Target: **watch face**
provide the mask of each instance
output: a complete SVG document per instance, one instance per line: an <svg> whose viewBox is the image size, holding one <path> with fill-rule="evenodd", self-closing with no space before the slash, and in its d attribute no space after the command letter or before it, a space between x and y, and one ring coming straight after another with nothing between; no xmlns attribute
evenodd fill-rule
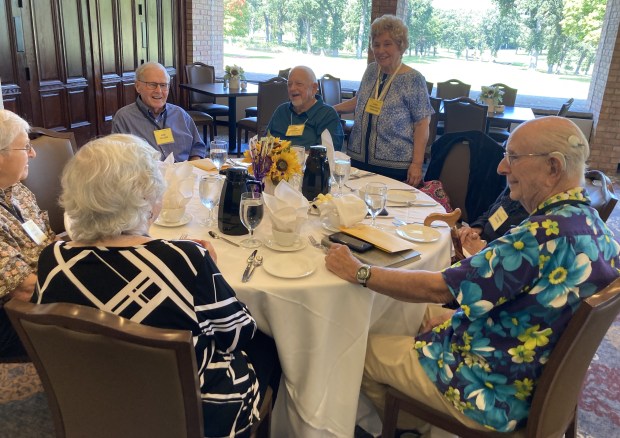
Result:
<svg viewBox="0 0 620 438"><path fill-rule="evenodd" d="M358 269L356 277L359 282L365 282L369 277L369 267L367 266L363 266Z"/></svg>

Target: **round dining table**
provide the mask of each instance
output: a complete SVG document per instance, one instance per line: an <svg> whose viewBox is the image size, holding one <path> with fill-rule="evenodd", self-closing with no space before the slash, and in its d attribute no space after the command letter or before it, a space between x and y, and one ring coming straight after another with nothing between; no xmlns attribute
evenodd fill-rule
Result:
<svg viewBox="0 0 620 438"><path fill-rule="evenodd" d="M194 195L187 207L189 223L179 226L156 222L149 231L156 238L177 239L183 236L211 241L217 253L217 265L242 302L246 304L261 330L274 338L284 374L272 416L272 437L353 437L368 334L373 333L416 335L426 308L426 304L404 303L374 292L370 289L344 281L326 269L324 251L310 244L307 237L311 235L319 241L332 232L322 224L319 216L311 215L301 229L301 241L290 252L273 245L263 245L257 250L267 266L271 260L280 260L277 269L260 266L247 283L241 281L251 249L234 246L221 239L212 239L207 232L213 231L237 243L248 236L224 236L215 226L210 228L200 223L207 213L194 189ZM436 271L447 267L450 261L451 241L449 228L437 228L441 237L435 242L413 244L422 256L404 268ZM367 182L383 182L391 189L413 189L403 183L380 176L359 171L348 182L345 192L362 188ZM407 208L387 204L388 215L377 220L387 233L395 233L394 219L407 218ZM254 235L264 242L271 243L271 222L266 213ZM445 212L440 205L432 207L417 207L408 217L422 221L430 212ZM311 273L289 274L299 262L310 266ZM431 200L424 193L416 193L417 198ZM204 170L194 169L195 174L204 174Z"/></svg>

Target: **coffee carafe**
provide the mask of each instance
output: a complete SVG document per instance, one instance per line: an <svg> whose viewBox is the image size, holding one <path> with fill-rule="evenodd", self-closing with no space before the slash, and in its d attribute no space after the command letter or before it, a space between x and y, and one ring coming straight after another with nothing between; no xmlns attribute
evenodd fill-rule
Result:
<svg viewBox="0 0 620 438"><path fill-rule="evenodd" d="M310 147L309 154L306 160L306 167L304 173L302 185L302 193L310 202L320 194L327 194L330 190L330 170L326 147L319 145Z"/></svg>
<svg viewBox="0 0 620 438"><path fill-rule="evenodd" d="M239 213L241 197L242 193L250 191L256 191L260 192L262 188L262 183L251 178L246 169L242 167L232 167L226 170L226 180L222 189L218 214L218 227L221 232L228 235L241 235L249 233L241 222Z"/></svg>

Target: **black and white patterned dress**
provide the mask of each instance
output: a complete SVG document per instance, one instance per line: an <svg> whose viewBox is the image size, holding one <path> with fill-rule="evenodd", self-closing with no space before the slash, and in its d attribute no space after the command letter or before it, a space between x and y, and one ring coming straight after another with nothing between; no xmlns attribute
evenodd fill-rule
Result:
<svg viewBox="0 0 620 438"><path fill-rule="evenodd" d="M95 307L147 325L166 328L191 330L193 334L202 396L205 436L214 437L226 437L248 431L251 424L258 415L258 384L254 371L242 349L252 339L257 326L245 305L239 301L204 248L191 241L154 240L141 245L126 247L68 247L66 242L56 242L44 249L39 259L38 286L33 299L39 303L68 302Z"/></svg>

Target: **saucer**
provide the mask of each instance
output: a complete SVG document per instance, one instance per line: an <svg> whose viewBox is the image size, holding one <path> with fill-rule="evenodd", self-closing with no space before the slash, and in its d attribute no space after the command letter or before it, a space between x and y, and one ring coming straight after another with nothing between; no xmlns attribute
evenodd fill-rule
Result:
<svg viewBox="0 0 620 438"><path fill-rule="evenodd" d="M410 201L415 201L417 198L416 194L411 190L389 189L387 193L387 202L395 204L406 204Z"/></svg>
<svg viewBox="0 0 620 438"><path fill-rule="evenodd" d="M267 257L266 257L263 265L265 272L276 277L288 279L302 278L311 274L315 271L316 267L315 263L309 258L301 255L289 254L281 254Z"/></svg>
<svg viewBox="0 0 620 438"><path fill-rule="evenodd" d="M188 213L185 213L181 219L179 221L175 222L169 222L165 221L160 217L157 218L154 223L159 226L166 227L177 227L182 226L188 223L192 220L192 215Z"/></svg>
<svg viewBox="0 0 620 438"><path fill-rule="evenodd" d="M396 233L401 237L412 242L425 243L435 242L440 238L441 234L440 232L432 228L421 225L415 224L411 224L409 225L405 225L397 228Z"/></svg>
<svg viewBox="0 0 620 438"><path fill-rule="evenodd" d="M283 252L293 252L301 250L307 246L305 240L299 238L295 241L293 245L289 246L282 246L275 242L273 236L269 236L264 242L265 246L273 250Z"/></svg>

